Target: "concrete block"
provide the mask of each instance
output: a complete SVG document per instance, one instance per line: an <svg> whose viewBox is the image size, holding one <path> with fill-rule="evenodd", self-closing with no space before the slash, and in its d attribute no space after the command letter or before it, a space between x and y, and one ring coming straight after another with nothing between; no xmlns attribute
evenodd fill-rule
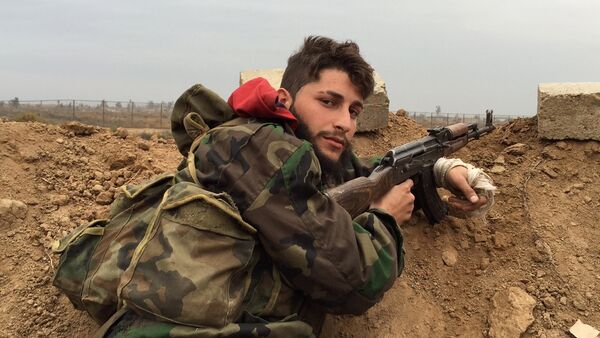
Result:
<svg viewBox="0 0 600 338"><path fill-rule="evenodd" d="M540 137L548 139L557 139L600 140L600 82L594 83L548 83L540 84L538 88L538 133Z"/></svg>
<svg viewBox="0 0 600 338"><path fill-rule="evenodd" d="M387 127L388 122L389 104L385 83L379 74L375 72L374 76L375 80L375 86L373 94L366 99L364 105L364 111L359 117L357 123L357 129L359 132L364 131L370 131ZM263 77L275 88L279 88L281 83L281 79L284 69L267 69L265 70L248 70L240 73L240 85L256 77Z"/></svg>

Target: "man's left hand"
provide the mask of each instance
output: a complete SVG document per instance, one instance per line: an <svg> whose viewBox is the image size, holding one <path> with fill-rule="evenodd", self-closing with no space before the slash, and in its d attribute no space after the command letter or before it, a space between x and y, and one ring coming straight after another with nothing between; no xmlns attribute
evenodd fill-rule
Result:
<svg viewBox="0 0 600 338"><path fill-rule="evenodd" d="M456 166L448 171L446 175L446 182L457 190L461 192L463 196L452 196L448 198L448 202L449 206L461 211L467 212L474 211L485 205L488 201L486 197L477 195L477 194L469 184L467 178L467 168L460 166Z"/></svg>

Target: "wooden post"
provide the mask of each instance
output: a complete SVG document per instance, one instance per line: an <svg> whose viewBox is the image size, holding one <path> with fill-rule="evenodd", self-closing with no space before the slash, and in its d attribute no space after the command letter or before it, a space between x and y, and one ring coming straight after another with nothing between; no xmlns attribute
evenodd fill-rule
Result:
<svg viewBox="0 0 600 338"><path fill-rule="evenodd" d="M131 113L131 127L133 127L133 103L130 99L129 104L131 112L130 115Z"/></svg>
<svg viewBox="0 0 600 338"><path fill-rule="evenodd" d="M72 100L72 118L74 122L75 120L75 100Z"/></svg>
<svg viewBox="0 0 600 338"><path fill-rule="evenodd" d="M162 129L162 125L163 113L163 102L161 102L160 107L160 121L159 128Z"/></svg>
<svg viewBox="0 0 600 338"><path fill-rule="evenodd" d="M105 126L106 126L105 121L105 100L102 100L102 125Z"/></svg>

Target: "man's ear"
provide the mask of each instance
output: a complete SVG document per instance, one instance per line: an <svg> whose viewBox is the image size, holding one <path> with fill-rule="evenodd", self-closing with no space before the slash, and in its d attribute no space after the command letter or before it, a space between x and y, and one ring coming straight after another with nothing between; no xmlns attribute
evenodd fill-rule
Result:
<svg viewBox="0 0 600 338"><path fill-rule="evenodd" d="M291 94L284 88L279 88L277 91L278 95L277 99L279 103L283 104L288 110L291 108L293 101Z"/></svg>

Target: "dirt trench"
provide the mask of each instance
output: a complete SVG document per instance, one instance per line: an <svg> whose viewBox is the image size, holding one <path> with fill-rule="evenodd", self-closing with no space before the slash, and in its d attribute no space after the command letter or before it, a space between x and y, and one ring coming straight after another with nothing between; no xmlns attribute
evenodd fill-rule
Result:
<svg viewBox="0 0 600 338"><path fill-rule="evenodd" d="M329 329L337 337L485 337L490 335L491 314L499 305L494 300L495 294L516 286L534 298L533 322L523 333L523 337L566 337L568 328L578 319L600 328L600 247L599 207L600 203L600 143L593 141L545 141L537 138L536 118L515 120L459 151L456 156L487 170L499 188L494 208L485 219L465 220L451 217L432 227L419 215L407 224L402 225L407 259L404 273L380 303L361 316L339 316L329 320ZM79 225L104 215L117 187L123 184L140 182L160 173L174 170L181 158L173 141L149 133L135 134L86 126L63 127L38 123L0 122L0 199L22 202L14 204L13 212L0 219L0 327L0 337L89 337L97 326L87 315L74 309L67 299L51 286L51 278L58 258L49 251L50 243ZM410 119L391 114L389 126L384 130L358 135L353 145L360 155L382 154L390 148L425 135L426 131ZM453 256L452 265L443 260L449 253Z"/></svg>

